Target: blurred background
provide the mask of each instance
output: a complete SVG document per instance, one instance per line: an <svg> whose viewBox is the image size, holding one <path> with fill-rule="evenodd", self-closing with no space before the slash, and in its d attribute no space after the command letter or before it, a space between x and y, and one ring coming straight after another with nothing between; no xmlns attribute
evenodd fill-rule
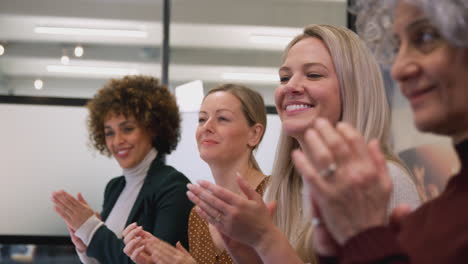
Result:
<svg viewBox="0 0 468 264"><path fill-rule="evenodd" d="M128 74L149 74L160 78L161 71L162 15L163 0L1 0L0 8L0 95L12 95L89 98L111 77L118 77ZM347 26L346 0L172 0L170 24L170 47L169 84L171 88L193 80L202 80L206 90L221 82L239 82L250 86L261 92L269 106L273 104L273 92L277 84L277 68L281 61L281 55L285 46L293 36L299 33L304 25L318 23Z"/></svg>

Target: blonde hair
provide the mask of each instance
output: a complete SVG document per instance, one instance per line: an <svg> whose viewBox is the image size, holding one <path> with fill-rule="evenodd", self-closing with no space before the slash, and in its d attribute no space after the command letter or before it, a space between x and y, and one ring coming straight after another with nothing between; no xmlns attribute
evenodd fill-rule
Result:
<svg viewBox="0 0 468 264"><path fill-rule="evenodd" d="M225 92L229 93L234 96L240 101L241 105L241 109L246 119L247 123L250 127L254 126L256 124L260 124L263 126L263 130L257 145L253 147L250 156L249 162L252 167L260 172L261 170L253 154L253 153L258 147L263 138L264 134L266 130L267 121L266 114L266 109L263 98L259 93L245 86L238 84L227 83L218 86L212 89L206 94L205 98L209 95L216 92Z"/></svg>
<svg viewBox="0 0 468 264"><path fill-rule="evenodd" d="M285 49L283 61L293 45L306 38L316 38L321 40L327 48L333 61L340 87L342 110L340 120L349 123L362 133L367 142L374 138L378 139L383 151L389 159L399 163L397 158L391 153L389 144L390 112L385 92L384 85L379 66L370 52L356 34L346 28L329 25L310 25L305 27L303 33L294 38ZM280 136L269 189L266 195L266 201L278 201L277 212L274 218L274 222L284 233L303 261L308 262L315 262L315 256L311 249L310 238L312 227L308 218L309 214L302 209L308 210L308 206L303 206L302 191L302 177L295 171L291 158L291 151L299 147L298 141L282 132Z"/></svg>

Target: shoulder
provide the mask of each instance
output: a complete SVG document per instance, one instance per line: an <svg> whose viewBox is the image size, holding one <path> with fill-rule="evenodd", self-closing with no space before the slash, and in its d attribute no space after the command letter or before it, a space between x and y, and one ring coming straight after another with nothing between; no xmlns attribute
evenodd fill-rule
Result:
<svg viewBox="0 0 468 264"><path fill-rule="evenodd" d="M397 185L414 186L414 184L408 171L408 170L401 165L393 161L387 161L387 166L389 174L389 175L392 179L394 186Z"/></svg>
<svg viewBox="0 0 468 264"><path fill-rule="evenodd" d="M147 176L148 180L145 180L145 184L150 185L155 189L171 189L175 188L182 189L186 190L186 186L190 181L184 174L173 167L162 163L161 163L156 166L152 166L148 172Z"/></svg>

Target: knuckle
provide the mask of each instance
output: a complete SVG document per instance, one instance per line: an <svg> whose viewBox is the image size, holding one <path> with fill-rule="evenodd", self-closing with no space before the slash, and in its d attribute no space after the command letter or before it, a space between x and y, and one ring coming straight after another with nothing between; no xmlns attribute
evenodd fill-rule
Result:
<svg viewBox="0 0 468 264"><path fill-rule="evenodd" d="M320 154L318 155L317 156L317 162L322 165L324 165L330 163L331 159L329 155L325 154Z"/></svg>

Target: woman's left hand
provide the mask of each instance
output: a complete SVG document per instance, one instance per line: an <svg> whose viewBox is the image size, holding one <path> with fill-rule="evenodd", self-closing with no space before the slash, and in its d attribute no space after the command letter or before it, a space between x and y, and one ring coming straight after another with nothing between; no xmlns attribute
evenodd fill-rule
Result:
<svg viewBox="0 0 468 264"><path fill-rule="evenodd" d="M326 119L318 118L315 123L314 128L306 131L302 148L293 152L293 160L296 167L302 175L305 184L309 185L309 194L317 206L326 227L338 244L342 245L351 237L369 228L386 224L387 208L392 188L392 183L387 171L386 161L379 148L379 141L373 140L368 146L359 132L346 123L339 123L335 129Z"/></svg>
<svg viewBox="0 0 468 264"><path fill-rule="evenodd" d="M90 217L95 213L90 206L86 202L80 201L69 194L62 190L60 191L53 192L52 196L52 200L54 204L54 209L59 215L66 223L71 229L76 230Z"/></svg>

